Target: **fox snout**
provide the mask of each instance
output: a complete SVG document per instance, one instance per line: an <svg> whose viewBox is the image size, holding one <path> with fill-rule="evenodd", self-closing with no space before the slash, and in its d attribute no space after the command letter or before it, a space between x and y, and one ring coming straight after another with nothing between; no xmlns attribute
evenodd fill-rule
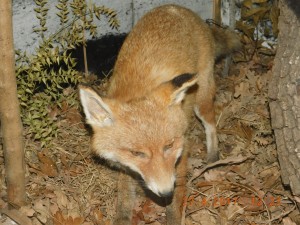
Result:
<svg viewBox="0 0 300 225"><path fill-rule="evenodd" d="M143 174L143 178L148 189L152 191L155 194L160 197L171 197L173 194L175 188L176 178L176 170L175 166L174 166L177 159L175 158L171 159L171 158L165 161L162 157L156 157L150 164L151 166L146 169L141 171Z"/></svg>
<svg viewBox="0 0 300 225"><path fill-rule="evenodd" d="M175 175L171 176L169 177L171 178L162 178L161 176L159 180L150 179L147 183L147 181L145 181L148 188L154 193L158 196L161 197L167 198L172 197L174 191L175 185Z"/></svg>

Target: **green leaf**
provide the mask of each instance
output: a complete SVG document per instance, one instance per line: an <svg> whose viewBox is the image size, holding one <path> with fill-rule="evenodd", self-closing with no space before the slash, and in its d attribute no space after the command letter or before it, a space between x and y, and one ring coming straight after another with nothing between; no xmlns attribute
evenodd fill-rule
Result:
<svg viewBox="0 0 300 225"><path fill-rule="evenodd" d="M28 93L33 94L31 90L27 88L24 90Z"/></svg>

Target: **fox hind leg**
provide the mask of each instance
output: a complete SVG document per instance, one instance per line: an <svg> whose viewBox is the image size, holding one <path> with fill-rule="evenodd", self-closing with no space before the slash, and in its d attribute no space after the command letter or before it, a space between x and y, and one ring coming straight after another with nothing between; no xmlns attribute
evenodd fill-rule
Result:
<svg viewBox="0 0 300 225"><path fill-rule="evenodd" d="M207 149L207 161L212 162L217 161L219 157L218 148L218 144L216 128L215 113L214 106L215 88L215 84L213 74L213 63L208 63L208 64L205 70L200 70L198 86L199 86L197 91L196 98L196 103L194 106L194 111L197 117L200 119L204 126L206 135Z"/></svg>

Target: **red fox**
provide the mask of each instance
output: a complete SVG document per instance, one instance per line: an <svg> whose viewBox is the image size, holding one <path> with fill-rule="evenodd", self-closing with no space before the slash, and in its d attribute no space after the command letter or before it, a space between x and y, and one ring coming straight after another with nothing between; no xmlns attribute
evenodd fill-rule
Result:
<svg viewBox="0 0 300 225"><path fill-rule="evenodd" d="M119 53L114 69L107 96L101 97L89 87L80 86L79 92L87 123L91 125L93 132L91 144L95 154L115 164L129 169L140 175L143 179L147 188L160 197L171 198L171 203L167 207L167 224L171 225L180 224L181 218L181 206L185 191L186 162L189 150L184 149L185 135L188 125L189 111L194 111L196 115L202 122L205 128L207 144L207 161L212 162L218 160L218 143L217 139L214 106L215 84L213 76L214 60L221 55L230 53L240 47L240 43L235 33L224 29L211 28L194 13L188 9L175 5L165 5L152 10L139 21L127 37ZM119 178L117 212L115 223L120 225L131 224L131 220L134 197L134 188L129 176L121 174Z"/></svg>

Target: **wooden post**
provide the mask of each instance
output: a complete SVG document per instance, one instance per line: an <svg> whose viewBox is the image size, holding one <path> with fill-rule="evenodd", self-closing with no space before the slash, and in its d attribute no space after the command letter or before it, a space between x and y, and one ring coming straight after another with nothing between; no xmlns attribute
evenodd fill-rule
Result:
<svg viewBox="0 0 300 225"><path fill-rule="evenodd" d="M221 19L221 0L214 0L213 9L213 17L216 23L221 24L222 20Z"/></svg>
<svg viewBox="0 0 300 225"><path fill-rule="evenodd" d="M15 70L15 57L13 41L12 18L12 0L0 0L0 13L1 17L0 22L0 115L4 155L5 159L5 169L7 189L8 200L11 205L18 206L25 204L26 197L25 192L25 174L24 151L22 136L22 125L20 115L20 108L17 94L17 90Z"/></svg>
<svg viewBox="0 0 300 225"><path fill-rule="evenodd" d="M85 30L83 30L83 58L84 62L85 74L85 78L88 78L89 74L88 68L87 55L86 50L86 46L87 42L86 44L85 34Z"/></svg>
<svg viewBox="0 0 300 225"><path fill-rule="evenodd" d="M236 12L235 0L227 0L227 1L229 5L228 14L229 12L229 24L228 22L229 29L234 30L235 26L235 22L236 22L235 18ZM226 58L224 64L224 68L222 72L222 76L228 76L229 72L230 64L231 66L232 59L231 55L227 57ZM222 1L220 0L215 0L218 1ZM220 2L220 6L221 8L221 4ZM220 7L220 11L221 13L221 9ZM221 19L221 14L220 17ZM222 18L221 21L222 23Z"/></svg>

